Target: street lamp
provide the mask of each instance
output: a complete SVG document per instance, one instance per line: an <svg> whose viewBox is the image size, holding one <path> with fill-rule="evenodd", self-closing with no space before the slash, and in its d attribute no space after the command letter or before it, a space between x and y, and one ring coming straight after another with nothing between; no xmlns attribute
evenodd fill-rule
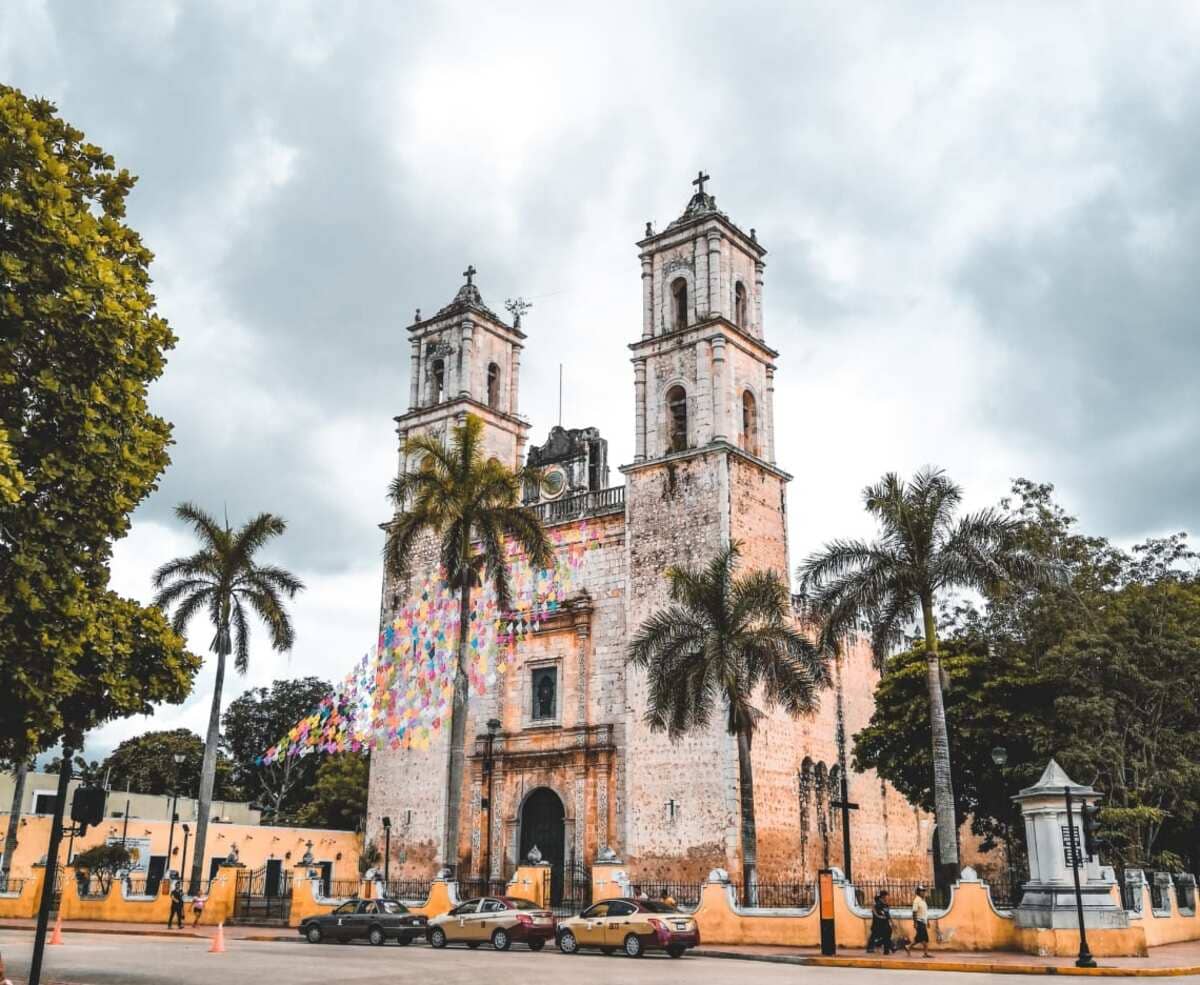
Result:
<svg viewBox="0 0 1200 985"><path fill-rule="evenodd" d="M1008 752L1006 748L1002 746L996 746L991 751L991 757L994 764L998 767L1004 767L1008 760Z"/></svg>
<svg viewBox="0 0 1200 985"><path fill-rule="evenodd" d="M190 834L190 826L186 822L181 825L184 835L184 839L181 864L180 869L180 881L182 884L182 873L186 871L186 863L188 847L188 842Z"/></svg>
<svg viewBox="0 0 1200 985"><path fill-rule="evenodd" d="M1079 871L1081 849L1079 845L1073 818L1073 799L1070 787L1063 787L1064 792L1071 859L1077 915L1080 937L1080 942L1076 966L1082 968L1095 968L1096 963L1090 951L1086 936Z"/></svg>
<svg viewBox="0 0 1200 985"><path fill-rule="evenodd" d="M178 779L179 767L186 757L181 753L176 753L172 756L175 766L172 785L174 789L172 801L169 836L167 851L168 867L169 865L172 851L174 827L178 819L177 809L178 793ZM183 870L181 865L180 874Z"/></svg>
<svg viewBox="0 0 1200 985"><path fill-rule="evenodd" d="M382 823L385 834L385 845L384 872L385 894L387 891L387 883L389 882L390 866L390 841L391 821L390 816L383 816Z"/></svg>
<svg viewBox="0 0 1200 985"><path fill-rule="evenodd" d="M494 742L502 724L499 719L493 718L488 720L487 725L486 751L483 767L487 790L486 797L482 805L486 815L483 854L482 878L486 881L490 881L491 858L492 810L492 802L494 763Z"/></svg>

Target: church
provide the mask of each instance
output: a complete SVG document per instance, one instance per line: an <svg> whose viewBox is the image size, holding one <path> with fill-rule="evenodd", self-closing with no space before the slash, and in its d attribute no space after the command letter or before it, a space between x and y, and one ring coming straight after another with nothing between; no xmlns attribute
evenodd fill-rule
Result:
<svg viewBox="0 0 1200 985"><path fill-rule="evenodd" d="M604 437L594 428L552 428L542 444L530 444L531 425L520 413L520 357L527 340L516 305L508 322L485 303L470 266L458 294L434 315L410 324L411 380L408 410L396 418L404 471L404 441L419 432L443 435L469 413L483 420L487 453L509 466L536 465L543 477L524 497L540 516L556 548L555 570L533 573L514 559L515 608L501 613L487 597L475 601L471 632L471 692L459 845L445 845L449 727L442 728L457 624L430 548L401 585L384 577L380 619L386 639L404 641L410 707L394 715L405 723L404 738L372 753L367 834L382 846L382 819L389 818L392 876L427 878L458 858L460 878L503 880L535 848L552 867L555 893L608 850L625 861L634 881L701 881L713 867L740 872L737 752L719 717L710 729L673 742L645 725L646 689L640 674L627 667L627 641L668 600L664 569L673 564L702 564L734 539L742 544L742 569L772 569L790 581L787 524L789 474L776 458L774 401L778 354L768 343L764 302L765 247L718 208L701 175L683 213L658 233L649 224L637 246L641 269L642 325L630 333L636 452L613 481ZM817 715L797 720L778 710L764 718L753 744L759 878L764 883L808 879L823 865L844 867L841 802L849 736L868 722L877 678L866 644L854 643L838 661ZM932 821L871 772L846 776L856 877L931 877Z"/></svg>

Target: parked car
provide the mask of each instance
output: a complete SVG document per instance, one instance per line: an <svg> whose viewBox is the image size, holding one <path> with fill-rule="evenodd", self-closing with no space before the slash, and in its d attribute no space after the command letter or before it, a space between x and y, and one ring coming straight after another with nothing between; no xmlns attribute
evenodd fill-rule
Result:
<svg viewBox="0 0 1200 985"><path fill-rule="evenodd" d="M578 916L560 921L555 934L559 948L565 954L577 953L581 948L598 948L606 954L621 950L630 957L640 957L649 949L663 949L673 958L681 958L687 949L698 946L700 942L699 928L694 918L672 906L657 901L623 898L617 898L596 903L586 909Z"/></svg>
<svg viewBox="0 0 1200 985"><path fill-rule="evenodd" d="M375 945L381 945L392 939L405 946L425 934L426 917L411 912L402 902L387 898L375 900L350 900L340 905L330 913L306 918L299 925L299 933L314 944L327 940L345 942L357 939L364 939Z"/></svg>
<svg viewBox="0 0 1200 985"><path fill-rule="evenodd" d="M441 949L452 943L464 943L473 949L489 941L494 949L502 951L508 950L513 943L526 943L532 951L540 951L548 940L555 936L555 920L551 912L529 901L511 897L486 897L467 900L446 913L429 920L427 938L432 947Z"/></svg>

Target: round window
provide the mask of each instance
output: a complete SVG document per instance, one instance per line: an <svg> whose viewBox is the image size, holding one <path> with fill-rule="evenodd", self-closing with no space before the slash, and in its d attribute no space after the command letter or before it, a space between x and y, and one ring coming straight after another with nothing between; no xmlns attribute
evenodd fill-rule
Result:
<svg viewBox="0 0 1200 985"><path fill-rule="evenodd" d="M545 474L542 481L541 488L543 497L547 499L554 499L561 495L565 488L566 484L566 480L562 471L557 468Z"/></svg>

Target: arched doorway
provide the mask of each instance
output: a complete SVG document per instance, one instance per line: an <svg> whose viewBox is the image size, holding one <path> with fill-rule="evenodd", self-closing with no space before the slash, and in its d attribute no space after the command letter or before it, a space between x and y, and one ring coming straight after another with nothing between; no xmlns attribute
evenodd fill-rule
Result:
<svg viewBox="0 0 1200 985"><path fill-rule="evenodd" d="M551 865L551 897L555 904L562 900L565 853L565 810L561 800L551 789L542 787L530 793L522 806L520 818L520 839L519 864L524 863L529 852L536 845L544 861Z"/></svg>

